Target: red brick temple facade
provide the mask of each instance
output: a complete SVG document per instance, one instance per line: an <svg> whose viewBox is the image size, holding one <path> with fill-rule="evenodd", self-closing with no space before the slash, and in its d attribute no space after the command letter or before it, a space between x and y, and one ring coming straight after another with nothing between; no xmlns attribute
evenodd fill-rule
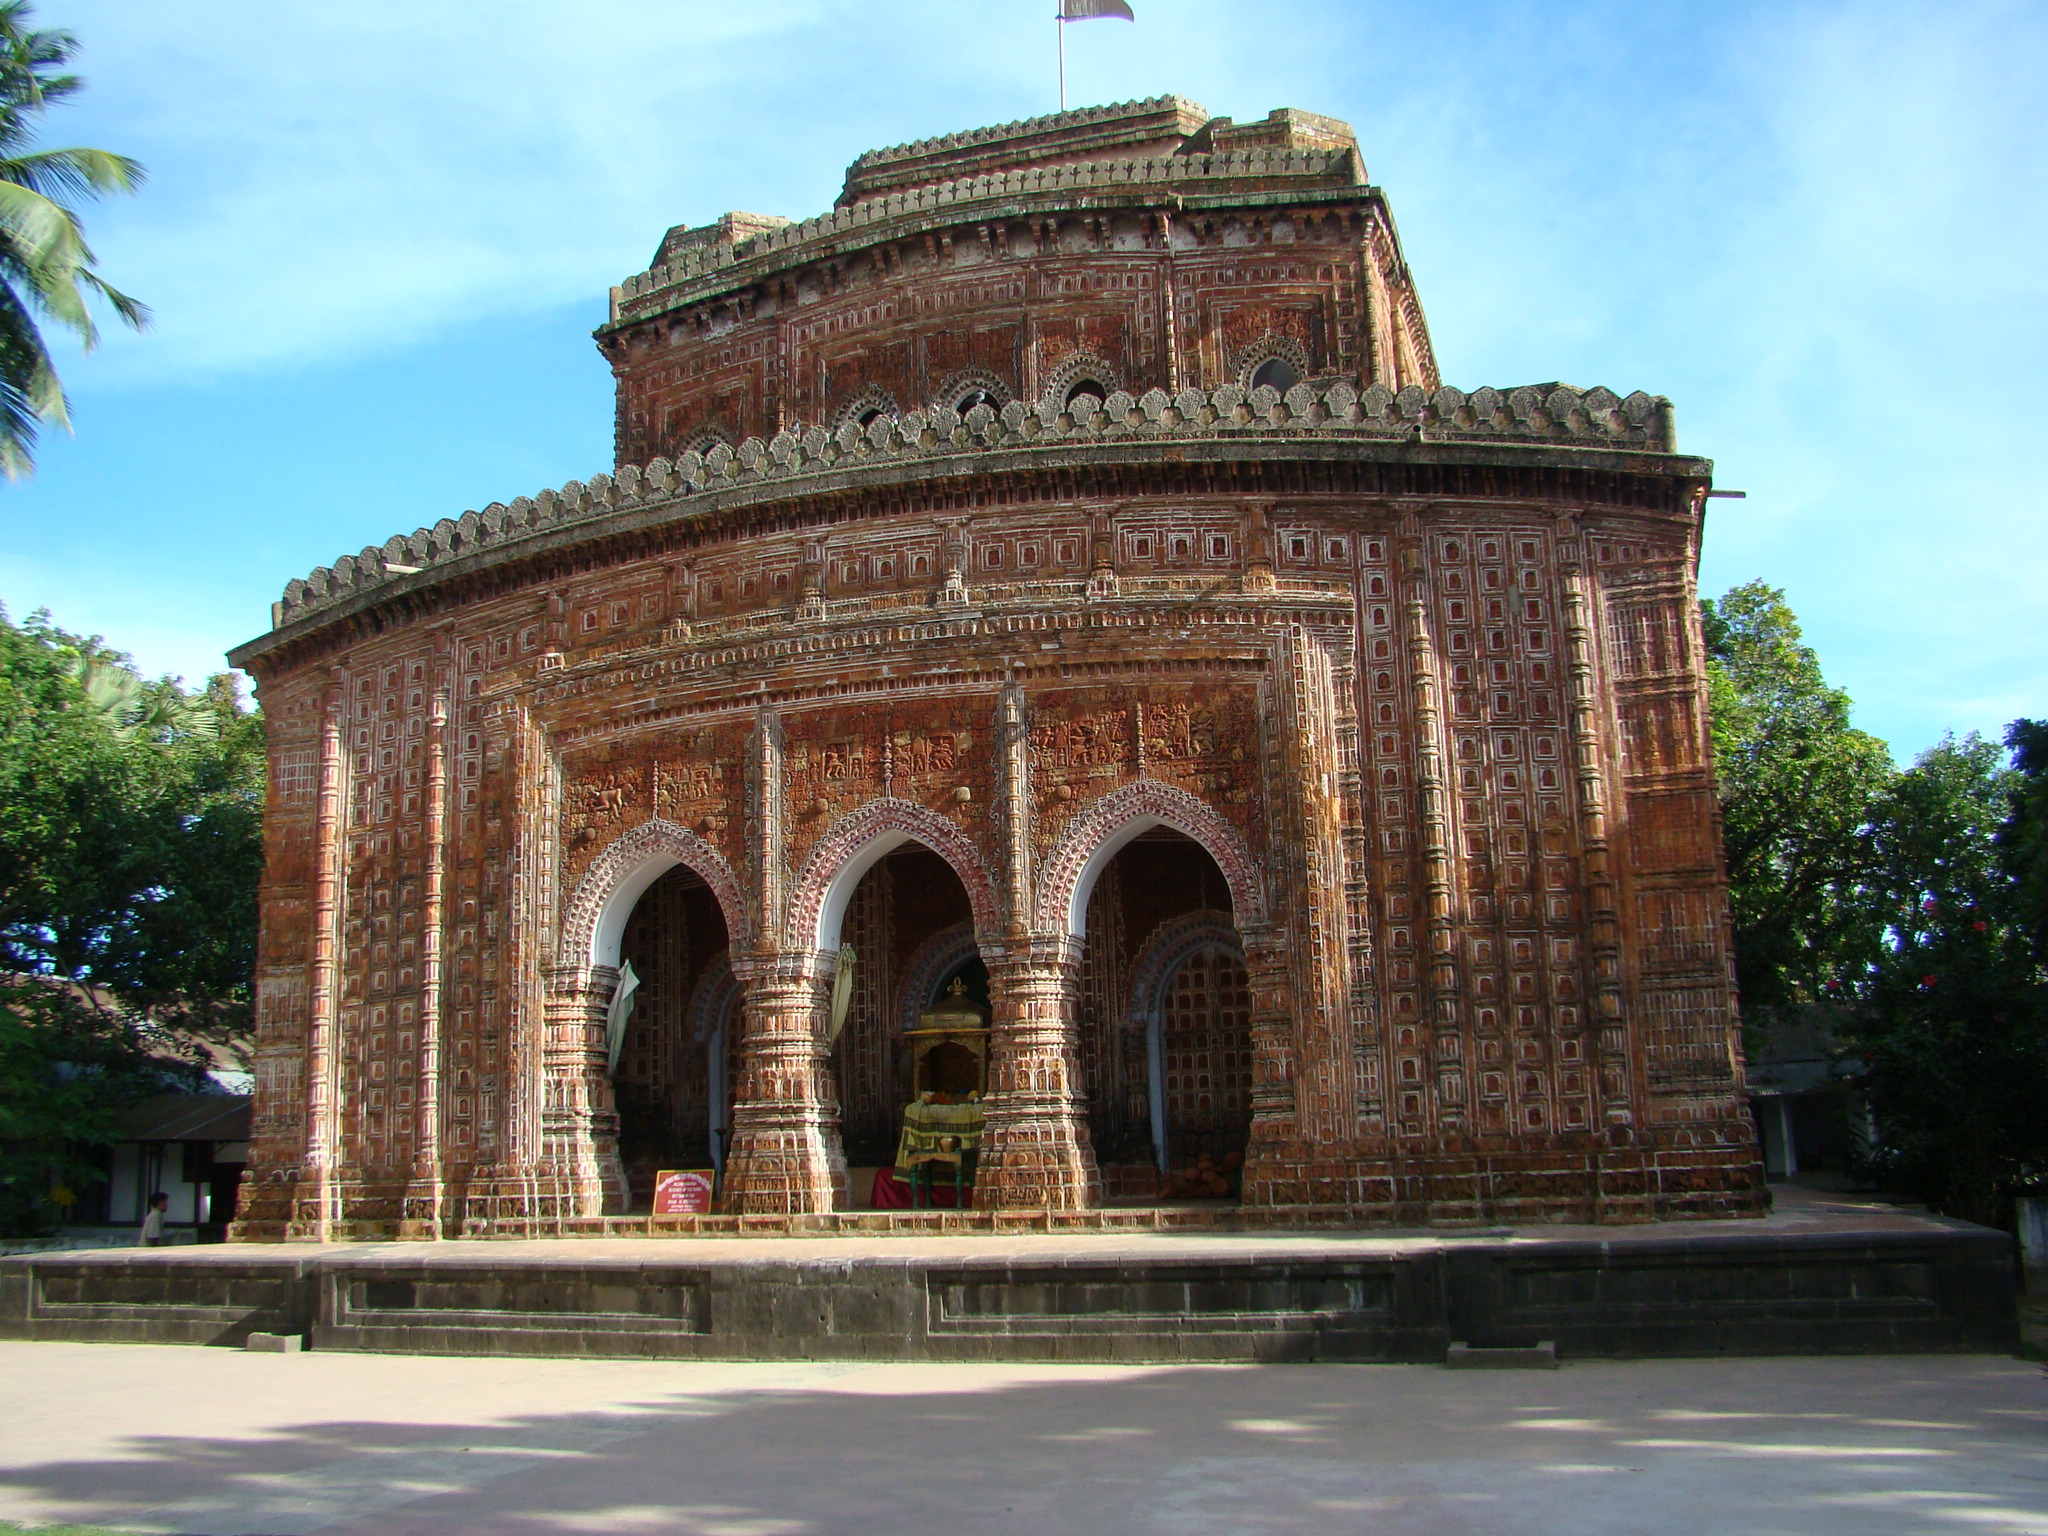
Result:
<svg viewBox="0 0 2048 1536"><path fill-rule="evenodd" d="M233 655L257 676L271 736L255 1131L238 1237L453 1236L583 1230L647 1206L656 1170L718 1166L725 1211L790 1216L850 1209L867 1194L848 1170L888 1164L913 1083L907 1036L945 996L986 1007L985 1126L972 1202L987 1211L1072 1211L1158 1195L1164 1175L1200 1163L1251 1213L1391 1223L1736 1216L1761 1210L1762 1174L1741 1080L1694 578L1711 463L1677 453L1667 400L1552 384L1468 393L1442 385L1390 212L1344 123L1292 110L1244 126L1170 97L975 131L861 156L834 211L800 223L740 213L666 235L650 269L617 288L599 342L618 379L615 470L436 524L291 583L267 633Z"/></svg>

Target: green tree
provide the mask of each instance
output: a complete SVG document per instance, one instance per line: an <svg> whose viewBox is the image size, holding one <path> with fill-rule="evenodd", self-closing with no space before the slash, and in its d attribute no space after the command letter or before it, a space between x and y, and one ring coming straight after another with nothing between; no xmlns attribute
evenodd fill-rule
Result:
<svg viewBox="0 0 2048 1536"><path fill-rule="evenodd" d="M1815 1001L1846 958L1868 948L1868 912L1854 895L1861 882L1865 830L1895 771L1886 744L1850 725L1848 695L1827 684L1782 591L1755 580L1701 605L1709 674L1713 745L1723 816L1738 981L1742 1004L1750 1014Z"/></svg>
<svg viewBox="0 0 2048 1536"><path fill-rule="evenodd" d="M219 1043L242 1043L249 1033L264 772L262 720L242 707L227 674L194 695L170 680L144 681L125 658L97 641L59 631L40 613L17 627L0 610L0 970L69 980Z"/></svg>
<svg viewBox="0 0 2048 1536"><path fill-rule="evenodd" d="M136 190L145 170L133 159L92 148L35 149L33 144L44 112L82 87L79 77L61 72L78 48L70 32L31 28L31 6L23 0L0 0L0 471L15 479L33 470L33 448L42 421L69 427L69 408L38 319L58 324L89 351L99 338L88 299L102 298L122 321L139 330L147 323L147 309L99 276L77 211L80 204L108 194Z"/></svg>
<svg viewBox="0 0 2048 1536"><path fill-rule="evenodd" d="M2028 814L2026 775L2005 767L2000 747L1974 735L1947 739L1920 756L1884 796L1865 835L1866 857L1859 892L1873 939L1862 962L1835 983L1852 1003L1842 1013L1841 1032L1877 1130L1866 1160L1883 1183L1918 1193L1935 1209L1990 1225L2007 1224L2013 1191L2048 1170L2048 994L2026 909L2025 890L2002 855L2018 843Z"/></svg>
<svg viewBox="0 0 2048 1536"><path fill-rule="evenodd" d="M2013 753L2015 774L2011 792L2011 813L1999 836L2002 866L2015 882L2020 921L2029 933L2038 963L2048 967L2048 721L2020 719L2009 726L2005 742Z"/></svg>
<svg viewBox="0 0 2048 1536"><path fill-rule="evenodd" d="M200 1040L235 1050L249 1039L264 766L261 718L243 708L227 674L193 694L171 679L144 680L125 657L96 640L59 631L42 613L17 626L0 609L0 1232L37 1232L61 1218L60 1190L83 1192L95 1175L97 1148L116 1138L123 1113L144 1095L198 1084Z"/></svg>
<svg viewBox="0 0 2048 1536"><path fill-rule="evenodd" d="M125 1113L147 1095L197 1086L200 1068L166 1053L163 1043L137 1015L94 1005L87 994L49 980L0 973L0 1236L34 1236L61 1225L73 1205L101 1176L96 1149L118 1138Z"/></svg>

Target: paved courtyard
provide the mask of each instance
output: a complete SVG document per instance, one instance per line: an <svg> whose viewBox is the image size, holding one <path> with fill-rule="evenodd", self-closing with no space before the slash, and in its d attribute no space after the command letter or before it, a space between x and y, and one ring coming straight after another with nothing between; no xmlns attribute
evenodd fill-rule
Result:
<svg viewBox="0 0 2048 1536"><path fill-rule="evenodd" d="M1373 1536L1673 1533L2048 1533L2048 1377L2039 1365L1993 1357L1587 1362L1553 1372L1455 1373L1424 1366L1124 1367L597 1362L315 1354L284 1356L159 1346L0 1343L0 1521L88 1523L149 1532L472 1536L602 1532L735 1536L896 1533L1369 1533Z"/></svg>

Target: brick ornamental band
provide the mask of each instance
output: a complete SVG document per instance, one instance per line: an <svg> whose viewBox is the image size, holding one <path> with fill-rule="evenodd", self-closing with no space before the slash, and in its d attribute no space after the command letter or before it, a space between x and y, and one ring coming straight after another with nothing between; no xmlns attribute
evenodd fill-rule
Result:
<svg viewBox="0 0 2048 1536"><path fill-rule="evenodd" d="M847 1210L867 1193L848 1171L892 1162L906 1103L986 1091L974 1205L1017 1212L1226 1191L1250 1215L1379 1223L1744 1216L1762 1210L1762 1173L1743 1097L1694 580L1711 463L1677 453L1668 401L1554 384L1467 393L1443 386L1389 210L1344 123L1293 110L1242 126L1170 97L989 128L861 156L833 213L800 223L740 213L666 235L650 269L617 289L599 342L618 379L614 471L443 522L297 580L235 661L256 674L271 734L254 1144L237 1237L452 1236L589 1230L649 1204L657 1170L718 1165L724 1210L775 1215ZM921 1015L949 997L986 1048L911 1050Z"/></svg>

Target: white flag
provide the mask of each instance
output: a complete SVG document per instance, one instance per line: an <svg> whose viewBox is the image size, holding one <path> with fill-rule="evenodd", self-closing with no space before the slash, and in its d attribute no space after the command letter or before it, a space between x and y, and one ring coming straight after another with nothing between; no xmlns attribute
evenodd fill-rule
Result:
<svg viewBox="0 0 2048 1536"><path fill-rule="evenodd" d="M607 1063L607 1076L615 1074L634 1000L640 982L630 960L621 965L619 979L609 1006L606 1025Z"/></svg>
<svg viewBox="0 0 2048 1536"><path fill-rule="evenodd" d="M1124 0L1061 0L1060 21L1109 18L1131 20L1135 19L1130 5Z"/></svg>
<svg viewBox="0 0 2048 1536"><path fill-rule="evenodd" d="M856 952L850 944L842 944L836 959L836 967L831 996L828 1045L835 1044L844 1026L850 1009L851 991L856 961Z"/></svg>

